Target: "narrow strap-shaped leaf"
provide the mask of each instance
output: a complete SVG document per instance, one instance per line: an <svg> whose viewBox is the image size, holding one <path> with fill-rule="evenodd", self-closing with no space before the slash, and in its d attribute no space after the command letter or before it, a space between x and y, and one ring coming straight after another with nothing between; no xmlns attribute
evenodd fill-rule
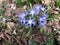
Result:
<svg viewBox="0 0 60 45"><path fill-rule="evenodd" d="M29 30L26 36L26 37L30 37L29 36L32 30L32 27L30 26Z"/></svg>

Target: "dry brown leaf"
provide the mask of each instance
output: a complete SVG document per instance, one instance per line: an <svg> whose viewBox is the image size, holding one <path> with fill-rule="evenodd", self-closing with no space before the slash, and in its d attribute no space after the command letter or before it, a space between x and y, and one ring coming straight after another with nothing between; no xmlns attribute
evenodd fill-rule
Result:
<svg viewBox="0 0 60 45"><path fill-rule="evenodd" d="M42 0L42 3L47 5L48 4L52 1L50 0Z"/></svg>

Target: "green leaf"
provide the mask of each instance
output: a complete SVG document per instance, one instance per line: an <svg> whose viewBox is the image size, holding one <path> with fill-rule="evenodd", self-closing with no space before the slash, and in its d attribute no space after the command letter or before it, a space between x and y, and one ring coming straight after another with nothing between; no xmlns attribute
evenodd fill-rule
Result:
<svg viewBox="0 0 60 45"><path fill-rule="evenodd" d="M0 17L2 14L2 10L0 10Z"/></svg>
<svg viewBox="0 0 60 45"><path fill-rule="evenodd" d="M19 35L22 39L22 35L25 29L25 26L20 26L19 24L19 28L23 30L19 33Z"/></svg>
<svg viewBox="0 0 60 45"><path fill-rule="evenodd" d="M18 43L16 42L14 42L13 45L18 45Z"/></svg>
<svg viewBox="0 0 60 45"><path fill-rule="evenodd" d="M23 6L23 4L22 0L15 0L15 1L19 6Z"/></svg>
<svg viewBox="0 0 60 45"><path fill-rule="evenodd" d="M27 5L31 7L29 8L32 8L32 4L31 0L26 0Z"/></svg>
<svg viewBox="0 0 60 45"><path fill-rule="evenodd" d="M37 45L35 41L33 40L31 40L31 44L29 45Z"/></svg>
<svg viewBox="0 0 60 45"><path fill-rule="evenodd" d="M4 4L3 2L2 7L2 8L6 9L7 8L7 4Z"/></svg>
<svg viewBox="0 0 60 45"><path fill-rule="evenodd" d="M7 27L6 23L5 25L2 26L2 28L6 29Z"/></svg>
<svg viewBox="0 0 60 45"><path fill-rule="evenodd" d="M34 18L37 23L38 21L38 17L36 16L32 17Z"/></svg>
<svg viewBox="0 0 60 45"><path fill-rule="evenodd" d="M2 5L2 9L0 9L0 15L5 15L6 10L7 6L6 4L2 4L1 7Z"/></svg>
<svg viewBox="0 0 60 45"><path fill-rule="evenodd" d="M3 16L6 20L8 17L8 16L4 14Z"/></svg>
<svg viewBox="0 0 60 45"><path fill-rule="evenodd" d="M6 42L5 45L11 45L11 43L10 42Z"/></svg>
<svg viewBox="0 0 60 45"><path fill-rule="evenodd" d="M54 20L58 17L57 16L56 14L50 14L50 10L47 11L48 17L49 18L46 20L52 21L50 20Z"/></svg>
<svg viewBox="0 0 60 45"><path fill-rule="evenodd" d="M39 2L40 4L41 0L36 0L38 4Z"/></svg>
<svg viewBox="0 0 60 45"><path fill-rule="evenodd" d="M26 37L30 37L29 36L32 30L32 27L30 25L29 31L27 33Z"/></svg>
<svg viewBox="0 0 60 45"><path fill-rule="evenodd" d="M42 28L40 28L40 32L43 33L44 31L44 29Z"/></svg>
<svg viewBox="0 0 60 45"><path fill-rule="evenodd" d="M3 26L1 22L0 24L0 28L4 27Z"/></svg>
<svg viewBox="0 0 60 45"><path fill-rule="evenodd" d="M54 45L54 39L51 39L47 41L46 45Z"/></svg>
<svg viewBox="0 0 60 45"><path fill-rule="evenodd" d="M23 26L19 24L18 27L20 30Z"/></svg>
<svg viewBox="0 0 60 45"><path fill-rule="evenodd" d="M56 0L56 6L60 8L60 0Z"/></svg>
<svg viewBox="0 0 60 45"><path fill-rule="evenodd" d="M51 1L50 3L49 1L48 7L52 7Z"/></svg>

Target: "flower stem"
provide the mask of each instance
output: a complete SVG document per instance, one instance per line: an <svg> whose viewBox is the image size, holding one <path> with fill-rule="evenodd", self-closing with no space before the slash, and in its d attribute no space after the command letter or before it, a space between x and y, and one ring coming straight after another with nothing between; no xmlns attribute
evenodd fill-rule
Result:
<svg viewBox="0 0 60 45"><path fill-rule="evenodd" d="M43 33L44 31L42 27L40 27L40 32Z"/></svg>
<svg viewBox="0 0 60 45"><path fill-rule="evenodd" d="M26 37L30 37L29 36L32 30L32 27L30 25L29 31L26 36Z"/></svg>
<svg viewBox="0 0 60 45"><path fill-rule="evenodd" d="M25 29L25 26L23 26L22 32L22 34Z"/></svg>

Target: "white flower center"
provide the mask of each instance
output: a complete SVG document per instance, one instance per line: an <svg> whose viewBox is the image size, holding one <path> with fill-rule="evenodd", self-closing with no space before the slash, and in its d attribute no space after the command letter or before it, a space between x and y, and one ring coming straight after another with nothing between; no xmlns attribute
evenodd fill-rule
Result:
<svg viewBox="0 0 60 45"><path fill-rule="evenodd" d="M32 20L29 20L28 23L31 24L32 22Z"/></svg>
<svg viewBox="0 0 60 45"><path fill-rule="evenodd" d="M34 12L35 11L31 11L30 15L31 13L33 16Z"/></svg>
<svg viewBox="0 0 60 45"><path fill-rule="evenodd" d="M42 11L46 10L44 9L46 8L41 8Z"/></svg>

